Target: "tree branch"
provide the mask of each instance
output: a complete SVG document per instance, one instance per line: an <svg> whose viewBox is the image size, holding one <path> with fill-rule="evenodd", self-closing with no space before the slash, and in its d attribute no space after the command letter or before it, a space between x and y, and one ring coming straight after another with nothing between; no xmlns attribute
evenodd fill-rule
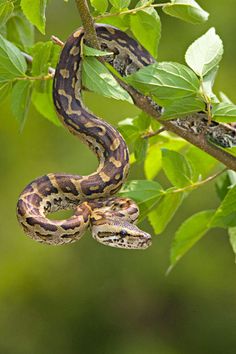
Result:
<svg viewBox="0 0 236 354"><path fill-rule="evenodd" d="M236 130L227 125L214 122L208 126L207 121L207 116L204 114L198 113L184 119L179 119L167 121L161 119L161 108L148 97L143 95L131 87L115 76L114 76L118 82L132 97L135 105L161 123L165 129L174 133L212 156L229 168L236 171L236 158L225 150L213 143L218 144L219 140L223 140L225 144L224 146L229 147L236 144ZM87 0L75 0L80 14L87 41L96 48L99 48L99 46L93 19L90 13ZM212 144L209 140L213 141Z"/></svg>
<svg viewBox="0 0 236 354"><path fill-rule="evenodd" d="M87 42L87 44L94 48L99 49L100 49L99 43L96 34L96 30L95 30L93 17L91 16L87 0L75 0L81 19L83 27L84 27L85 34L85 38Z"/></svg>

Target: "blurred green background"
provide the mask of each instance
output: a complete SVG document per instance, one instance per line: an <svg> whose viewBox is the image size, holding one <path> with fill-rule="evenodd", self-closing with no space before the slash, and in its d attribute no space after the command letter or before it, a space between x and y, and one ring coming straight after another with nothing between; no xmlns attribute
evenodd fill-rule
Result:
<svg viewBox="0 0 236 354"><path fill-rule="evenodd" d="M236 350L236 272L233 253L228 242L228 237L221 229L211 232L189 252L168 277L164 275L168 266L170 244L175 230L186 217L203 208L216 207L218 202L212 185L195 192L186 201L162 237L153 237L153 246L145 251L125 251L102 246L87 235L79 242L69 246L51 247L38 244L25 236L16 221L15 207L19 192L34 178L49 172L60 172L88 174L95 170L97 162L91 152L64 129L55 127L31 108L30 117L22 134L18 132L18 127L9 110L9 101L1 107L0 140L0 175L1 216L0 231L1 244L0 251L0 354L88 354L92 353L103 354L234 354ZM200 4L211 14L210 19L204 26L192 26L162 14L163 28L158 60L183 61L185 50L191 42L214 25L225 44L225 52L215 89L224 91L236 102L235 86L236 68L235 64L236 50L235 34L236 30L235 14L236 6L235 1L201 0ZM78 13L72 0L68 3L54 0L49 3L47 14L47 35L38 39L47 40L53 34L64 40L79 24ZM121 119L134 114L138 111L126 103L119 103L89 93L87 103L92 110L114 124ZM132 167L130 178L143 178L142 169L138 166ZM151 233L149 225L144 223L143 228Z"/></svg>

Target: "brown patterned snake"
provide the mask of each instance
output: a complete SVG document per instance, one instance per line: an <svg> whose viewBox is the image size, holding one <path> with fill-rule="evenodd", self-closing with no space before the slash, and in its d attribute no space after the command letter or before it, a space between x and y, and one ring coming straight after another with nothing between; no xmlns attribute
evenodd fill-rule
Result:
<svg viewBox="0 0 236 354"><path fill-rule="evenodd" d="M101 119L91 113L84 107L81 94L81 43L84 35L83 30L81 28L70 36L62 50L55 74L53 92L53 98L57 113L61 121L70 132L80 138L98 157L99 165L95 173L88 176L83 176L51 173L38 178L29 184L20 195L17 206L17 217L24 230L31 238L42 243L56 245L70 243L80 239L87 228L91 228L92 236L100 243L114 247L133 249L144 249L151 245L151 236L134 225L139 213L138 208L132 200L126 198L112 197L122 186L127 176L129 168L129 153L125 142L117 130ZM131 73L146 65L151 64L154 60L147 51L125 33L113 27L106 25L96 25L98 39L102 49L115 53L104 58L123 76ZM46 217L48 213L57 211L62 209L74 209L74 215L66 220L52 220Z"/></svg>

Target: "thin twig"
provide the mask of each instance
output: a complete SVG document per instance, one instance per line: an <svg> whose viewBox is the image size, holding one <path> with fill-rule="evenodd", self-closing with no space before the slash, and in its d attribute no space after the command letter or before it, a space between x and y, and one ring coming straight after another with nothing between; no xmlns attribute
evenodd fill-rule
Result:
<svg viewBox="0 0 236 354"><path fill-rule="evenodd" d="M139 11L150 8L155 8L162 7L170 3L151 4L151 0L149 3L145 3L145 4L136 8L123 11L114 13L105 13L94 18L97 20L109 17L119 16L129 14L134 14L138 12Z"/></svg>
<svg viewBox="0 0 236 354"><path fill-rule="evenodd" d="M57 37L53 35L52 34L51 39L53 42L54 43L59 46L62 47L64 47L64 42L63 42Z"/></svg>
<svg viewBox="0 0 236 354"><path fill-rule="evenodd" d="M210 176L204 180L196 182L197 183L192 184L182 188L176 189L169 192L171 193L181 193L186 192L193 189L200 187L214 180L220 176L221 175L229 169L226 168L222 170L211 176Z"/></svg>
<svg viewBox="0 0 236 354"><path fill-rule="evenodd" d="M142 136L142 138L147 139L145 138L150 138L158 135L167 130L164 128L160 128L159 130L152 132L144 133Z"/></svg>
<svg viewBox="0 0 236 354"><path fill-rule="evenodd" d="M50 73L46 74L48 75L32 76L28 76L28 75L20 77L17 77L13 79L13 83L15 81L22 81L20 80L27 81L33 81L38 80L43 81L50 80L52 79L54 75Z"/></svg>
<svg viewBox="0 0 236 354"><path fill-rule="evenodd" d="M182 193L187 192L200 187L216 179L221 175L229 169L226 168L209 177L201 181L196 182L195 184L189 185L185 187L177 189L172 188L171 190L163 190L163 194L162 194L161 198L166 196L167 194L178 193ZM160 201L160 199L158 199L154 204L150 206L145 209L145 214L144 212L138 222L139 223L143 221L148 213L155 208L155 207Z"/></svg>

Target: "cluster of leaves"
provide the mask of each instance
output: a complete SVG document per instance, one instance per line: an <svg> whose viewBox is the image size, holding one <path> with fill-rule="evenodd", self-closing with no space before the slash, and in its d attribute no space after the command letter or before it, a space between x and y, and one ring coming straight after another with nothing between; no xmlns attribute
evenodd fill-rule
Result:
<svg viewBox="0 0 236 354"><path fill-rule="evenodd" d="M235 122L236 118L236 106L221 96L218 98L212 91L212 89L223 53L223 45L219 36L215 33L215 29L211 28L209 31L190 45L186 52L185 59L188 66L173 62L164 62L151 65L126 78L126 82L133 86L143 93L152 97L156 102L165 107L162 119L172 119L191 114L195 112L206 111L210 119L222 122ZM159 41L161 37L161 23L160 18L155 8L159 4L153 5L153 1L139 1L134 9L128 9L130 1L115 0L110 2L112 6L108 17L102 17L101 21L117 26L124 30L129 29L141 44L155 57L157 56ZM162 5L162 10L167 14L192 23L200 23L206 21L208 17L208 13L201 8L195 1L189 0L186 1L174 0L169 3ZM103 1L90 1L99 13L104 13L108 7L108 0ZM116 17L110 16L114 13Z"/></svg>
<svg viewBox="0 0 236 354"><path fill-rule="evenodd" d="M161 7L166 14L170 15L194 24L200 23L207 20L209 14L205 11L193 0L182 1L178 0L173 0L164 4L153 4L155 1L145 0L141 0L137 2L135 8L131 9L127 8L131 5L131 0L106 0L91 0L91 3L98 13L102 14L102 21L116 26L124 30L129 29L140 43L155 57L157 56L158 46L161 34L161 26L160 17L154 7ZM109 7L109 13L106 12ZM110 2L111 7L108 6Z"/></svg>
<svg viewBox="0 0 236 354"><path fill-rule="evenodd" d="M215 29L211 28L210 30L190 45L185 54L185 59L188 66L172 62L163 62L154 64L144 68L126 78L127 82L145 94L151 96L156 102L165 107L162 115L162 119L172 119L190 115L190 114L201 111L205 111L209 118L216 121L229 123L236 121L236 106L224 96L217 97L212 90L215 79L223 53L223 46L222 41L219 36L215 33Z"/></svg>
<svg viewBox="0 0 236 354"><path fill-rule="evenodd" d="M217 210L207 210L199 212L189 218L180 226L175 235L171 249L171 269L184 254L210 229L216 227L229 228L231 242L235 251L236 233L236 225L233 200L235 173L231 171L209 176L219 165L217 161L195 147L191 146L185 141L167 133L155 136L154 132L160 128L159 124L142 112L139 116L125 119L119 123L119 129L133 152L131 156L131 162L143 164L146 180L134 180L126 184L120 193L137 201L141 211L141 220L147 217L156 235L163 232L185 199L193 190L217 178L216 186L218 194L222 202ZM150 65L125 78L126 82L154 100L163 107L162 119L168 120L190 115L203 110L210 119L221 122L236 122L236 107L222 91L218 98L213 91L213 86L223 54L223 46L222 41L213 27L202 36L193 42L186 51L185 58L187 66L173 62L163 62ZM110 13L120 11L120 15L116 17L110 16L101 19L124 30L129 28L142 45L156 56L161 32L161 25L159 16L154 15L159 33L151 33L155 38L156 47L151 44L149 34L148 20L143 17L141 33L148 33L148 37L137 37L140 30L135 31L133 18L137 16L153 16L154 7L141 10L137 12L127 9L127 1L116 1L116 9L112 8ZM130 97L120 86L118 90L108 69L92 57L100 54L93 52L84 58L84 67L91 63L90 69L83 73L84 83L87 88L108 97L130 101ZM195 1L173 1L162 8L165 12L188 22L199 22L207 20L206 12L199 7ZM172 186L165 190L155 179L161 169ZM152 2L143 1L136 4L136 9ZM198 21L194 16L197 8ZM106 82L98 80L104 77Z"/></svg>
<svg viewBox="0 0 236 354"><path fill-rule="evenodd" d="M52 75L48 74L49 66L55 67L57 62L60 49L51 42L39 42L34 45L34 29L33 24L37 26L43 33L44 31L45 15L43 17L46 0L43 6L41 1L30 1L24 0L20 1L0 0L0 101L2 102L10 93L11 97L11 109L13 114L19 122L20 128L22 130L26 120L29 108L31 102L40 113L54 123L60 125L53 106L52 97ZM27 64L24 52L26 52L34 57L32 64Z"/></svg>
<svg viewBox="0 0 236 354"><path fill-rule="evenodd" d="M210 175L214 169L221 168L216 160L183 140L166 132L159 135L154 133L161 127L158 123L142 112L136 117L128 118L119 123L119 128L131 148L131 163L142 164L146 179L128 182L119 193L137 200L141 211L141 219L147 217L156 234L161 234L165 229L187 196L195 189L216 178L216 188L221 201L219 208L199 212L188 219L180 226L175 235L171 249L171 268L210 228L219 227L229 229L230 240L236 254L236 226L235 209L236 177L233 171ZM59 125L53 106L51 95L53 70L58 59L60 49L50 42L39 42L34 44L34 26L43 33L45 32L45 13L47 0L0 0L0 99L1 103L10 93L12 110L22 128L25 122L29 106L31 102L40 113L55 124ZM231 122L236 120L236 106L222 93L217 97L213 92L213 85L223 53L222 41L213 28L191 44L186 53L185 58L187 66L173 62L154 63L123 79L128 83L152 98L163 107L162 119L173 119L200 111L205 111L209 118L223 122ZM207 20L208 14L193 0L172 0L164 4L157 4L147 0L137 1L135 7L130 7L131 0L90 0L97 21L109 23L123 30L130 30L139 42L156 58L161 34L161 22L157 10L162 9L166 14L191 23L200 23ZM132 104L132 99L126 91L120 87L109 71L109 67L98 61L95 57L109 54L83 46L83 64L82 73L83 85L88 89L110 98L127 101ZM169 188L163 188L155 179L160 171L163 171L169 183ZM33 57L32 63L26 62L24 51Z"/></svg>
<svg viewBox="0 0 236 354"><path fill-rule="evenodd" d="M198 212L186 220L178 229L175 234L171 248L171 269L188 250L211 229L217 227L229 230L230 240L235 252L236 247L236 203L234 199L234 193L236 193L236 173L232 171L224 171L211 175L212 172L219 167L218 161L213 158L194 146L189 145L186 141L166 133L154 136L149 139L148 143L142 138L150 128L154 127L154 123L143 113L134 118L129 118L119 123L120 130L128 142L130 147L133 146L132 162L143 163L146 180L133 180L125 185L119 194L132 198L137 201L141 212L142 219L147 216L150 223L156 235L162 234L184 201L193 191L210 182L216 180L215 184L217 195L222 202L216 210L207 210ZM168 188L164 189L155 179L158 173L162 170L170 184ZM154 129L158 128L157 122Z"/></svg>

